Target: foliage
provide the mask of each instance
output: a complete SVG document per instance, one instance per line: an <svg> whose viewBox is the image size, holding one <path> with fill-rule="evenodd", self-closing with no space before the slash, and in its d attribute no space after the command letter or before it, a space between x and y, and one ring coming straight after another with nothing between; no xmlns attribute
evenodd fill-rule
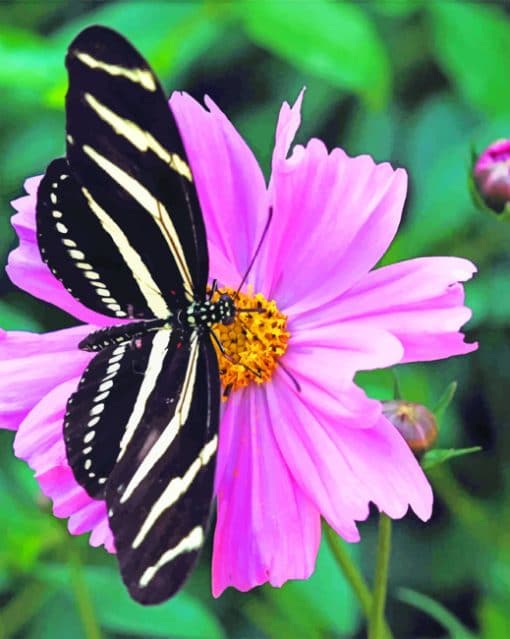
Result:
<svg viewBox="0 0 510 639"><path fill-rule="evenodd" d="M389 596L389 621L397 637L470 637L506 639L510 622L509 452L510 324L510 226L475 210L466 184L471 151L510 133L507 45L510 40L510 17L505 3L374 0L370 2L285 1L233 2L214 1L73 3L57 0L49 3L0 2L0 146L0 252L3 264L14 242L8 201L20 195L24 178L42 172L49 160L63 152L63 99L67 82L63 62L67 44L84 26L100 22L120 29L145 53L169 89L186 89L198 98L208 92L232 118L268 170L276 113L283 100L293 101L302 86L307 86L301 142L314 134L352 154L364 152L406 168L410 176L410 195L402 230L384 261L391 262L420 255L456 254L476 262L481 274L468 288L468 302L474 309L470 339L480 341L480 350L468 360L404 366L398 370L402 397L432 407L452 379L459 383L455 399L443 414L438 445L444 449L482 447L482 452L460 457L430 471L438 500L433 521L424 526L411 517L396 524ZM116 575L114 560L101 550L90 549L84 539L69 538L62 523L54 519L25 465L12 458L12 433L0 432L0 523L4 532L0 546L0 635L33 639L161 637L363 637L362 622L353 598L326 548L322 549L316 574L310 581L244 594L229 591L217 601L209 593L209 550L182 595L154 611L138 607L127 599ZM3 274L0 280L0 326L44 331L68 325L70 319L15 290ZM353 555L370 581L375 549L374 519L360 525L363 540ZM371 396L392 398L393 376L386 371L358 376ZM396 591L403 584L413 591Z"/></svg>

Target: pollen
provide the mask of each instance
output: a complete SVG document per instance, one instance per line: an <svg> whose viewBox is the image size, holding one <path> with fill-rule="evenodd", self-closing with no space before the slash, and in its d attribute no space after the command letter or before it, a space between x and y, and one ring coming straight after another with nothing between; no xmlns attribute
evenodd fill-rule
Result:
<svg viewBox="0 0 510 639"><path fill-rule="evenodd" d="M212 325L213 330L224 351L220 351L219 344L215 344L218 357L221 382L224 390L222 399L226 399L231 392L247 386L251 383L262 384L271 379L279 359L286 351L290 334L287 329L287 317L279 311L274 301L266 299L261 293L253 294L238 293L229 287L216 292L213 298L214 302L223 294L228 294L233 298L236 308L236 315L233 323L226 325L220 323Z"/></svg>

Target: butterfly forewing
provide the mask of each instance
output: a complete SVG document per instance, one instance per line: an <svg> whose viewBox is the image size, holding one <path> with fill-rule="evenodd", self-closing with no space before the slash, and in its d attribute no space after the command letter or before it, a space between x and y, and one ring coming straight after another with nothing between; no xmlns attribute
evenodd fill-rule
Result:
<svg viewBox="0 0 510 639"><path fill-rule="evenodd" d="M69 74L69 87L66 100L67 126L67 156L75 176L80 183L89 205L113 239L136 279L139 262L143 262L159 289L164 292L168 306L173 309L193 300L194 291L204 291L208 271L207 252L204 227L191 174L177 128L159 83L147 63L125 39L113 31L100 27L92 27L82 32L70 45L66 61Z"/></svg>
<svg viewBox="0 0 510 639"><path fill-rule="evenodd" d="M136 281L110 235L105 232L100 221L92 212L65 159L60 157L49 165L39 187L36 211L36 219L39 248L43 259L73 296L89 308L105 315L118 318L137 317L153 317L154 313L149 304L162 308L166 306L163 296L147 272L140 267Z"/></svg>
<svg viewBox="0 0 510 639"><path fill-rule="evenodd" d="M107 485L106 500L123 578L132 596L142 603L149 604L164 601L178 590L194 564L205 537L214 487L214 467L217 445L219 380L216 354L209 339L200 340L196 332L181 339L174 332L158 373L146 372L139 396L143 393L145 384L149 393L139 420L125 431L118 459ZM160 331L155 338L163 345L165 338Z"/></svg>

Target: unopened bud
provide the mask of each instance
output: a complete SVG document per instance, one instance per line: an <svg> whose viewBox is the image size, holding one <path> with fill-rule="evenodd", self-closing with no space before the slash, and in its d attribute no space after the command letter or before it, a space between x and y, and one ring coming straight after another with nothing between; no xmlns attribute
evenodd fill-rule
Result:
<svg viewBox="0 0 510 639"><path fill-rule="evenodd" d="M473 167L473 177L476 193L486 206L494 212L498 214L505 212L505 208L510 204L510 140L506 139L502 139L495 142L488 146L486 150L478 157Z"/></svg>
<svg viewBox="0 0 510 639"><path fill-rule="evenodd" d="M434 443L437 437L437 423L433 413L420 404L399 400L383 402L383 413L388 420L393 424L404 438L413 452L418 455L430 449Z"/></svg>

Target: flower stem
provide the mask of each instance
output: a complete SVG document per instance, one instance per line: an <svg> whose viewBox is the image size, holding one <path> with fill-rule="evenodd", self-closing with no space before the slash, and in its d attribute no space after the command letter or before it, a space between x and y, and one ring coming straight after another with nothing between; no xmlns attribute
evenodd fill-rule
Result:
<svg viewBox="0 0 510 639"><path fill-rule="evenodd" d="M6 604L2 610L2 617L0 620L0 635L2 639L11 637L18 634L24 628L40 609L46 600L49 592L47 586L38 582L30 582L10 601Z"/></svg>
<svg viewBox="0 0 510 639"><path fill-rule="evenodd" d="M346 551L344 542L338 536L329 526L325 525L325 533L328 544L337 563L356 596L366 618L369 619L372 611L373 603L372 595L368 586L364 578L356 565ZM391 631L383 618L384 639L394 639Z"/></svg>
<svg viewBox="0 0 510 639"><path fill-rule="evenodd" d="M364 613L368 617L372 607L372 596L364 578L361 574L358 568L346 551L344 544L334 531L329 526L325 526L326 537L330 548L338 565L341 569L346 579L350 585L358 600Z"/></svg>
<svg viewBox="0 0 510 639"><path fill-rule="evenodd" d="M76 550L70 548L68 553L70 570L71 582L80 617L83 625L84 634L87 639L102 639L102 634L98 623L96 617L93 605L87 585L84 578L82 565L80 557Z"/></svg>
<svg viewBox="0 0 510 639"><path fill-rule="evenodd" d="M391 547L391 519L382 512L379 519L379 528L374 589L369 622L369 630L368 635L369 639L383 639L385 635L384 626L384 614L386 598L388 577L389 560Z"/></svg>

